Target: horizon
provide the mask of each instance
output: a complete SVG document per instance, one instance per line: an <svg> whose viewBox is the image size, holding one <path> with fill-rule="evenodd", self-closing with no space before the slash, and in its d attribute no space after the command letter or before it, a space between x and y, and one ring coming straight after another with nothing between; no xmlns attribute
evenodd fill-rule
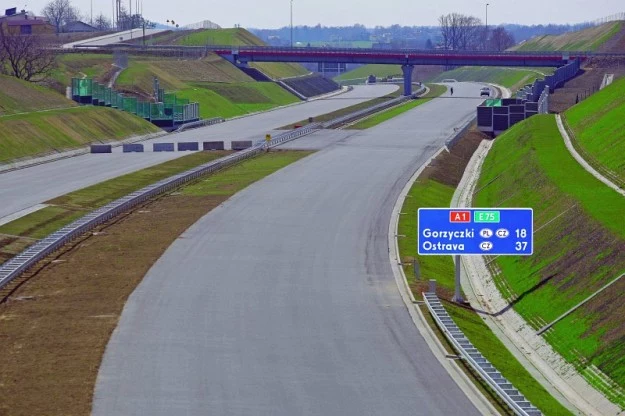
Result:
<svg viewBox="0 0 625 416"><path fill-rule="evenodd" d="M470 0L442 0L433 5L426 5L420 8L415 4L403 4L397 0L390 0L384 8L364 7L356 0L345 0L338 5L331 0L318 0L314 3L303 0L266 0L266 7L256 9L256 0L243 0L235 7L228 8L220 7L215 9L215 4L204 3L187 8L183 6L172 12L169 2L157 0L148 4L142 0L129 0L122 3L127 6L132 3L133 13L137 4L143 3L144 16L154 22L165 24L167 20L175 20L181 27L205 20L209 20L225 28L237 26L259 29L279 29L290 26L290 8L293 4L293 26L315 26L319 25L327 27L363 25L367 28L396 25L405 26L422 26L437 27L439 16L454 12L477 17L485 22L488 8L488 25L497 26L505 24L534 25L555 25L591 23L617 13L622 13L625 9L620 1L612 0L598 0L591 3L586 0L574 0L568 1L558 0L547 2L528 0L523 3L523 7L513 8L493 0L484 1ZM72 0L72 4L76 7L90 20L92 4L94 18L101 13L110 18L112 14L112 1ZM40 15L48 0L34 0L26 4L26 9ZM14 2L5 2L5 8L17 7L23 9ZM239 13L242 8L255 11L244 16ZM540 20L545 16L549 16L548 21Z"/></svg>

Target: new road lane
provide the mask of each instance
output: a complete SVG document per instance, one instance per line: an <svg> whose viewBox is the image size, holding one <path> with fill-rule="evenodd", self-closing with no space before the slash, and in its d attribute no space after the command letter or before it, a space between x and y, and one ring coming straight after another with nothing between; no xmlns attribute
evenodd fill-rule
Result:
<svg viewBox="0 0 625 416"><path fill-rule="evenodd" d="M411 174L441 146L459 122L474 113L480 86L464 84L453 87L472 95L472 99L437 99L377 127L343 139L243 190L192 226L167 250L131 296L108 345L98 377L93 408L94 416L131 415L384 415L478 415L478 411L439 364L414 325L399 294L389 263L387 235L391 211L399 192Z"/></svg>
<svg viewBox="0 0 625 416"><path fill-rule="evenodd" d="M143 142L147 153L137 153L123 154L118 147L113 154L90 154L56 161L16 171L0 174L0 220L6 216L31 207L66 193L188 154L187 152L155 153L151 151L153 142L165 142L256 139L261 140L267 132L291 123L330 112L390 93L398 88L394 85L354 87L354 90L328 99L317 100L233 120L220 124L169 135Z"/></svg>

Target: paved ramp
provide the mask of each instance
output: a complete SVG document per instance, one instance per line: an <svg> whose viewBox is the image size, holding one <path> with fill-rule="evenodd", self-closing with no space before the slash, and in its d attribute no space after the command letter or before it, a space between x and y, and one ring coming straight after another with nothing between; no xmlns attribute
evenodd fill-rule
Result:
<svg viewBox="0 0 625 416"><path fill-rule="evenodd" d="M94 416L139 414L160 415L186 414L191 415L474 415L479 414L434 357L414 325L400 297L389 265L387 235L391 209L407 178L440 147L458 121L473 113L478 100L435 100L384 124L340 141L252 185L206 215L170 247L131 296L107 348L97 381L93 411ZM442 106L447 110L447 118L435 114ZM463 88L479 90L479 86L457 86Z"/></svg>

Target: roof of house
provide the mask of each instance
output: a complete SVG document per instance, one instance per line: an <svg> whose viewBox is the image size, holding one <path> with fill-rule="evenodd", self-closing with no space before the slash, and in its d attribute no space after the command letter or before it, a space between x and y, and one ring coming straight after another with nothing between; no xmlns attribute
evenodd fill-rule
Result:
<svg viewBox="0 0 625 416"><path fill-rule="evenodd" d="M35 25L47 25L48 21L40 19L18 19L20 20L14 19L16 20L9 20L7 23L8 26Z"/></svg>
<svg viewBox="0 0 625 416"><path fill-rule="evenodd" d="M96 31L98 30L97 28L84 22L80 21L72 21L63 26L65 28L75 28L79 27Z"/></svg>

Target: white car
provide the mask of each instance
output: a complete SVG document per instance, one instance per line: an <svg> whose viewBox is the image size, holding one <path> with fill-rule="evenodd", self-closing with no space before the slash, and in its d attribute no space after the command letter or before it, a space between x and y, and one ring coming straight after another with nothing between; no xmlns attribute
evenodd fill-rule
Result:
<svg viewBox="0 0 625 416"><path fill-rule="evenodd" d="M491 91L489 87L482 87L480 91L480 96L485 96L490 97L490 95Z"/></svg>

